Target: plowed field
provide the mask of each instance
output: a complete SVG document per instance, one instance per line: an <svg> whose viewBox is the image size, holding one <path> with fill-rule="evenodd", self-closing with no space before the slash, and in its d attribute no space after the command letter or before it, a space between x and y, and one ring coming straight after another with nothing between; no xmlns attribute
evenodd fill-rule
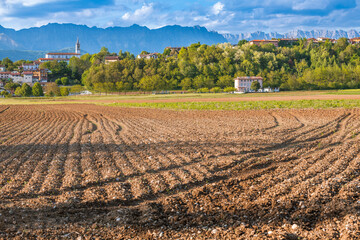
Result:
<svg viewBox="0 0 360 240"><path fill-rule="evenodd" d="M360 239L360 109L221 111L180 111L122 108L73 104L75 105L0 106L0 238L44 239L127 239L131 238L152 239L325 239Z"/></svg>

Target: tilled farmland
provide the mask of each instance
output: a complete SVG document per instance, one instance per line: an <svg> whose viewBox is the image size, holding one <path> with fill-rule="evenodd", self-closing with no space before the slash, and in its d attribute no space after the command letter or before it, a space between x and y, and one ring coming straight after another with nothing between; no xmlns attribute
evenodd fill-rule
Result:
<svg viewBox="0 0 360 240"><path fill-rule="evenodd" d="M81 104L58 105L0 106L0 238L41 239L233 239L360 239L360 109L221 111L180 111L120 108Z"/></svg>

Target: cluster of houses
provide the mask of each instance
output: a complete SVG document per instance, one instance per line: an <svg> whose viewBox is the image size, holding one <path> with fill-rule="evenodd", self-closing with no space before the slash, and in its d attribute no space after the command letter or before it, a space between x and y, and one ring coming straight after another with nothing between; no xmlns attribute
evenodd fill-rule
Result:
<svg viewBox="0 0 360 240"><path fill-rule="evenodd" d="M48 81L48 77L49 69L41 69L40 66L41 63L52 61L63 61L69 63L70 59L74 57L80 58L81 54L80 53L80 45L78 38L75 47L75 53L47 53L44 58L40 58L32 63L24 63L19 67L18 71L6 71L6 66L0 65L0 80L0 88L5 84L6 80L11 80L15 83L19 83L21 84L26 83L32 86L36 81L43 85L45 85Z"/></svg>
<svg viewBox="0 0 360 240"><path fill-rule="evenodd" d="M44 83L48 81L48 70L46 69L41 69L39 68L40 62L38 61L33 62L35 63L28 64L24 63L19 67L19 71L6 71L6 67L2 65L0 65L0 80L11 80L15 83L26 83L31 85L36 82ZM4 83L4 81L0 81L0 87L3 87Z"/></svg>
<svg viewBox="0 0 360 240"><path fill-rule="evenodd" d="M300 40L296 38L289 38L287 39L282 39L262 40L252 40L248 42L252 45L256 45L258 46L268 44L272 44L276 47L279 47L279 43L281 42L287 45L292 45ZM307 43L312 42L315 44L318 44L322 42L329 41L333 43L337 43L337 39L328 38L324 37L320 37L318 38L310 38L306 39ZM360 43L360 37L356 37L358 38L353 38L348 40L350 44L355 44Z"/></svg>

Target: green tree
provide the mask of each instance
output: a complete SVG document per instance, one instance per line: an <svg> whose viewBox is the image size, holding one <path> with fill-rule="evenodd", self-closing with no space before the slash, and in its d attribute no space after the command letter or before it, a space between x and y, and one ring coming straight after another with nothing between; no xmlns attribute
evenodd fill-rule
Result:
<svg viewBox="0 0 360 240"><path fill-rule="evenodd" d="M216 85L222 88L229 87L234 85L234 78L228 75L223 76L219 77L219 80L218 80Z"/></svg>
<svg viewBox="0 0 360 240"><path fill-rule="evenodd" d="M36 82L33 87L32 90L32 95L38 97L38 96L42 96L44 95L43 92L42 85L41 87L40 83Z"/></svg>
<svg viewBox="0 0 360 240"><path fill-rule="evenodd" d="M32 92L32 90L30 86L28 84L24 83L21 87L17 87L15 91L15 95L18 96L27 97L31 96Z"/></svg>
<svg viewBox="0 0 360 240"><path fill-rule="evenodd" d="M57 85L61 85L62 84L61 79L62 78L59 78L55 80L55 82Z"/></svg>
<svg viewBox="0 0 360 240"><path fill-rule="evenodd" d="M251 84L251 88L250 86L251 90L256 91L258 91L259 90L261 86L259 82L257 81L253 81Z"/></svg>
<svg viewBox="0 0 360 240"><path fill-rule="evenodd" d="M45 87L44 92L45 90L45 95L48 96L52 97L55 96L59 96L61 95L60 90L60 89L56 83L48 83Z"/></svg>
<svg viewBox="0 0 360 240"><path fill-rule="evenodd" d="M15 91L19 86L20 88L20 84L11 82L8 82L4 87L5 89L11 91Z"/></svg>
<svg viewBox="0 0 360 240"><path fill-rule="evenodd" d="M192 82L190 78L185 78L183 79L182 79L180 84L178 85L183 88L181 89L183 90L187 90L192 88Z"/></svg>
<svg viewBox="0 0 360 240"><path fill-rule="evenodd" d="M67 87L62 87L61 86L60 91L61 96L68 96L69 95L69 91Z"/></svg>
<svg viewBox="0 0 360 240"><path fill-rule="evenodd" d="M0 95L6 97L6 98L11 96L11 95L8 91L2 90L4 91L1 91Z"/></svg>
<svg viewBox="0 0 360 240"><path fill-rule="evenodd" d="M26 97L28 97L32 95L32 89L27 83L23 83L23 85L21 87L21 96Z"/></svg>
<svg viewBox="0 0 360 240"><path fill-rule="evenodd" d="M69 80L68 77L62 77L61 79L61 83L64 87L65 86L69 84Z"/></svg>
<svg viewBox="0 0 360 240"><path fill-rule="evenodd" d="M14 93L16 97L17 96L22 96L23 92L22 94L22 88L21 87L17 87Z"/></svg>
<svg viewBox="0 0 360 240"><path fill-rule="evenodd" d="M249 42L246 40L241 40L238 42L238 46L240 46L240 47L245 44Z"/></svg>

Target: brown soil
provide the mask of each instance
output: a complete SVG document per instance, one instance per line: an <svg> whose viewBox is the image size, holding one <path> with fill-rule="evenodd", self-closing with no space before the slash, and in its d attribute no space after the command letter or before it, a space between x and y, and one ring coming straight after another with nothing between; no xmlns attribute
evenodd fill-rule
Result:
<svg viewBox="0 0 360 240"><path fill-rule="evenodd" d="M127 109L75 104L71 105L0 106L0 238L39 239L263 239L360 239L360 159L359 154L360 110L284 110L240 111L176 111L141 109Z"/></svg>

